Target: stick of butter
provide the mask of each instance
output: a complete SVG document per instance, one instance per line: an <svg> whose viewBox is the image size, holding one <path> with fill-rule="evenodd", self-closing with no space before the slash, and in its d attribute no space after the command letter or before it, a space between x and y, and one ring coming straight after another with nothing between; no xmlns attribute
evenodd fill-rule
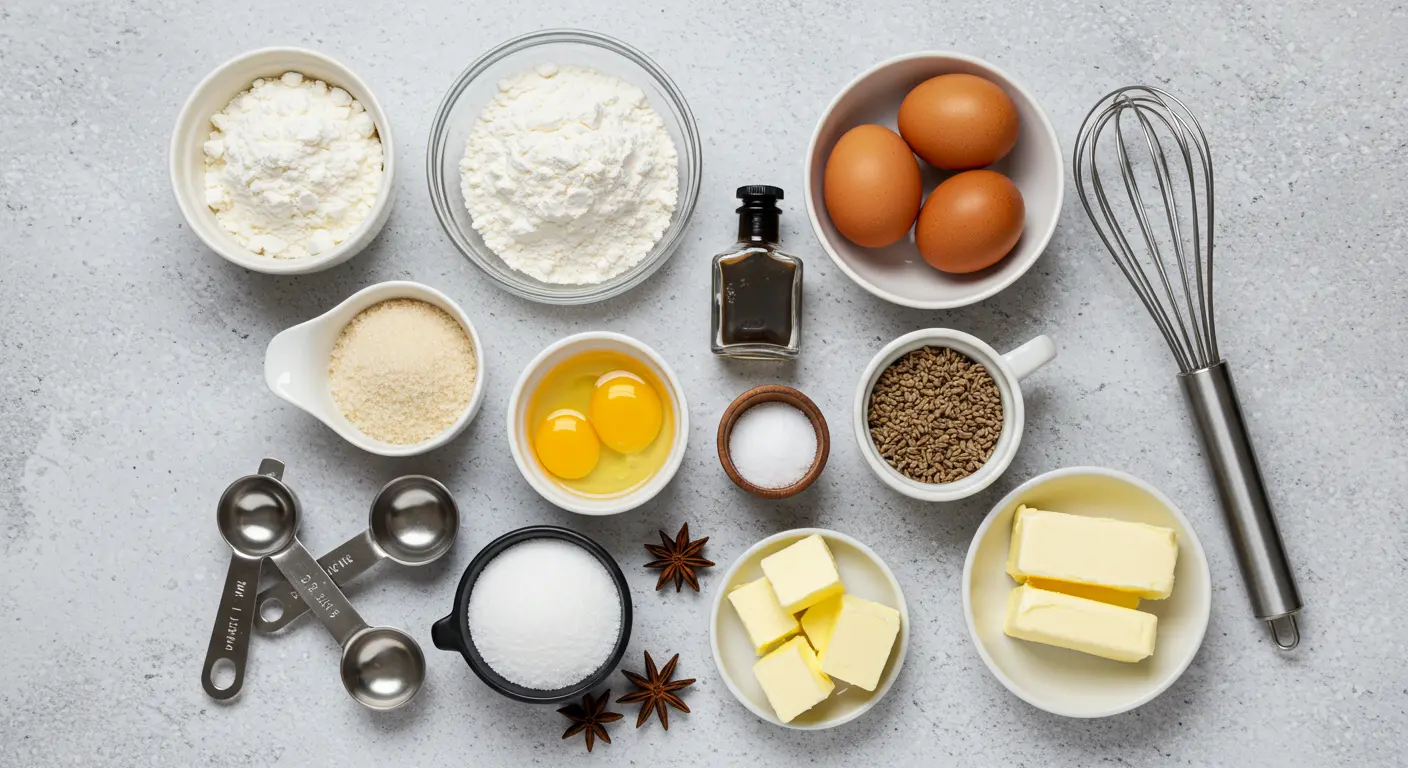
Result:
<svg viewBox="0 0 1408 768"><path fill-rule="evenodd" d="M813 605L843 592L844 588L833 556L820 535L812 534L777 552L762 559L761 567L784 610L790 614L795 614Z"/></svg>
<svg viewBox="0 0 1408 768"><path fill-rule="evenodd" d="M729 598L755 647L755 653L760 656L798 632L800 628L797 618L783 610L767 578L761 578L743 585L729 593Z"/></svg>
<svg viewBox="0 0 1408 768"><path fill-rule="evenodd" d="M821 669L815 654L805 638L796 636L754 664L753 671L770 704L782 722L788 722L827 698L834 689L834 683Z"/></svg>
<svg viewBox="0 0 1408 768"><path fill-rule="evenodd" d="M1026 584L1037 589L1053 591L1106 603L1130 609L1138 609L1141 598L1136 594L1099 586L1081 584L1045 579L1033 576L1026 579Z"/></svg>
<svg viewBox="0 0 1408 768"><path fill-rule="evenodd" d="M1138 662L1154 653L1158 617L1151 614L1070 595L1038 589L1024 585L1015 588L1009 596L1003 631L1014 638L1070 649L1117 661Z"/></svg>
<svg viewBox="0 0 1408 768"><path fill-rule="evenodd" d="M819 603L808 609L801 617L802 626L817 653L823 673L869 691L875 690L899 632L901 619L899 612L892 608L847 593Z"/></svg>
<svg viewBox="0 0 1408 768"><path fill-rule="evenodd" d="M1176 532L1171 529L1113 519L1074 515L1019 506L1015 515L1007 571L1019 583L1036 578L1103 587L1150 599L1166 599L1172 591L1178 549Z"/></svg>

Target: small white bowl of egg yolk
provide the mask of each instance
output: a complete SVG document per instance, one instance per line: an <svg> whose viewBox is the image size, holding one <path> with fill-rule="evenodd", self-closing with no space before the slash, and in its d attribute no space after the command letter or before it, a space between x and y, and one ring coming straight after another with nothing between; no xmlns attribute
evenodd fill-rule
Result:
<svg viewBox="0 0 1408 768"><path fill-rule="evenodd" d="M591 332L570 336L550 345L529 362L516 383L508 407L508 438L513 458L524 478L543 497L562 509L586 515L613 515L636 508L653 498L674 476L682 462L688 434L688 416L681 384L668 364L652 348L633 338L615 333Z"/></svg>

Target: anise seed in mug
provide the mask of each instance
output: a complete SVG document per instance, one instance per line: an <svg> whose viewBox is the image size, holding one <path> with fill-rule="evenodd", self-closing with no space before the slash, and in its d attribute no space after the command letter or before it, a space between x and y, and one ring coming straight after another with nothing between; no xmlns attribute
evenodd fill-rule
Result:
<svg viewBox="0 0 1408 768"><path fill-rule="evenodd" d="M999 387L985 367L951 348L927 346L907 353L882 371L871 391L866 420L871 439L882 457L900 473L919 482L935 484L951 483L975 473L991 456L1002 431L1003 411Z"/></svg>

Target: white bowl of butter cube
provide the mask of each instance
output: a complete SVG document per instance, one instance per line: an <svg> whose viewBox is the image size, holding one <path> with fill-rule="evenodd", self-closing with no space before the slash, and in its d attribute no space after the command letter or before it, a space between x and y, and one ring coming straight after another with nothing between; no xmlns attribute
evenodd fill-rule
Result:
<svg viewBox="0 0 1408 768"><path fill-rule="evenodd" d="M850 536L824 529L807 528L782 532L756 543L735 561L714 593L710 627L712 651L719 673L734 696L760 719L797 730L817 730L835 727L862 716L886 695L902 668L909 643L909 618L904 598L894 574L870 548Z"/></svg>
<svg viewBox="0 0 1408 768"><path fill-rule="evenodd" d="M1126 473L1095 466L1054 470L1022 484L996 505L980 526L969 548L963 574L963 601L969 632L983 661L1004 686L1031 705L1055 714L1080 718L1106 717L1138 708L1171 687L1194 660L1209 622L1211 595L1209 567L1201 544L1185 515L1158 489Z"/></svg>

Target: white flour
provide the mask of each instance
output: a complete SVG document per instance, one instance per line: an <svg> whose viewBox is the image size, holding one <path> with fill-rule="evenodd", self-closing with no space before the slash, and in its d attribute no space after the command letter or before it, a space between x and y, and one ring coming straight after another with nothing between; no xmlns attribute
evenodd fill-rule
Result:
<svg viewBox="0 0 1408 768"><path fill-rule="evenodd" d="M349 237L367 217L377 196L383 171L383 150L372 119L345 90L289 72L277 79L259 79L210 119L215 128L205 146L207 203L224 229L250 251L272 257L294 259L323 253Z"/></svg>
<svg viewBox="0 0 1408 768"><path fill-rule="evenodd" d="M546 65L503 79L495 96L483 109L469 137L460 167L465 205L485 243L510 267L550 284L597 284L628 270L644 258L667 229L676 206L679 186L676 148L663 122L640 89L616 77L585 68Z"/></svg>

